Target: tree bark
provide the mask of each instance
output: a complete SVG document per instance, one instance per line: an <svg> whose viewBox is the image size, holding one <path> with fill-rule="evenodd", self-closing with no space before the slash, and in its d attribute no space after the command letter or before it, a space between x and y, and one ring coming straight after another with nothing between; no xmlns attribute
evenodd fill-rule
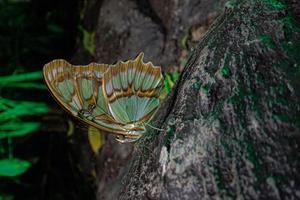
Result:
<svg viewBox="0 0 300 200"><path fill-rule="evenodd" d="M300 137L300 89L300 61L299 57L300 47L300 29L299 24L300 6L296 0L283 1L273 0L231 1L226 2L223 14L217 18L190 57L179 80L152 122L153 126L164 129L160 131L149 128L146 134L134 146L133 156L129 155L133 148L127 146L119 147L111 139L105 144L101 153L97 158L98 199L296 199L300 198L300 158L299 153ZM132 1L125 0L117 1L102 1L98 8L99 18L95 24L97 49L94 58L100 62L110 63L134 57L140 50L146 53L146 61L150 60L166 69L171 65L179 62L180 51L179 44L183 34L192 26L203 23L213 16L217 16L224 1L214 1L215 7L208 1L158 1L154 0Z"/></svg>
<svg viewBox="0 0 300 200"><path fill-rule="evenodd" d="M166 71L171 67L180 63L180 56L182 49L180 45L182 38L189 34L191 28L201 26L206 30L209 24L222 10L224 0L214 0L213 3L209 0L190 0L183 2L175 0L162 1L150 0L107 0L101 1L93 0L89 0L86 7L82 26L87 31L96 33L96 51L94 55L89 54L85 49L80 38L78 40L78 49L72 60L72 63L82 64L97 61L101 63L113 63L118 60L126 60L134 57L141 51L145 52L145 62L151 61L156 65L161 65L163 70ZM107 135L103 146L100 153L95 156L91 150L87 141L86 135L84 129L76 129L73 145L74 155L89 182L96 172L96 179L92 180L92 184L97 190L97 199L117 199L121 186L120 181L127 169L132 155L133 148L133 144L119 144L115 141L113 136ZM164 11L159 9L164 7ZM188 21L186 16L189 16Z"/></svg>
<svg viewBox="0 0 300 200"><path fill-rule="evenodd" d="M123 176L118 199L280 199L300 199L300 158L299 154L300 134L299 130L300 102L300 63L299 54L300 28L293 16L299 16L299 4L294 1L247 1L239 2L229 1L226 5L224 13L217 19L191 56L178 83L162 106L152 124L165 131L148 130L147 134L135 145L135 152L127 172Z"/></svg>

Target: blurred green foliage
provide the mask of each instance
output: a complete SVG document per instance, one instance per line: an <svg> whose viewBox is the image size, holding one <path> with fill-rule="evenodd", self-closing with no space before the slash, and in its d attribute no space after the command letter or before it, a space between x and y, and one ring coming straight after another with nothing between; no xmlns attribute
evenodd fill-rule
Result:
<svg viewBox="0 0 300 200"><path fill-rule="evenodd" d="M23 160L12 158L8 158L10 159L6 159L0 160L0 176L4 176L11 177L17 176L25 172L30 166L31 165L30 162Z"/></svg>
<svg viewBox="0 0 300 200"><path fill-rule="evenodd" d="M42 183L44 172L48 170L49 165L43 165L48 146L43 144L48 144L49 135L44 136L42 140L39 136L42 120L41 116L49 113L48 105L50 97L42 80L42 66L46 63L53 59L60 58L68 59L74 54L79 18L79 0L48 0L44 1L34 0L0 0L0 117L0 200L17 199L33 199L44 193L45 188L48 186L48 180ZM58 191L59 184L52 188L56 191L54 195L66 195L74 191ZM56 178L60 181L65 181L61 178ZM46 198L52 199L51 195ZM63 186L69 187L67 183Z"/></svg>
<svg viewBox="0 0 300 200"><path fill-rule="evenodd" d="M89 31L85 29L80 25L79 27L78 25L78 28L82 35L82 44L84 49L92 55L94 55L96 50L95 39L95 31Z"/></svg>
<svg viewBox="0 0 300 200"><path fill-rule="evenodd" d="M45 89L47 88L45 84L36 82L31 82L34 80L41 80L42 78L42 72L40 71L36 71L38 72L32 72L19 74L15 74L6 76L0 76L0 87L9 87L29 89Z"/></svg>
<svg viewBox="0 0 300 200"><path fill-rule="evenodd" d="M1 158L0 163L0 176L6 176L10 177L19 175L25 172L29 167L30 163L24 160L13 158L13 149L12 138L17 137L24 136L31 133L37 131L40 125L40 122L32 121L26 121L22 120L23 117L28 116L33 116L48 113L48 108L46 104L42 102L26 101L16 101L5 98L0 96L0 144L2 150L0 154ZM8 76L0 76L0 88L6 87L16 83L22 85L25 83L42 85L41 83L37 83L31 82L37 79L41 79L41 72L31 72L33 73L15 74ZM3 147L5 142L1 141L3 140L7 141L6 149ZM24 87L29 89L31 87Z"/></svg>
<svg viewBox="0 0 300 200"><path fill-rule="evenodd" d="M6 74L13 73L15 70L20 71L35 70L38 66L40 68L45 62L63 55L68 57L72 55L75 44L76 32L70 30L70 27L76 27L78 19L68 13L69 11L64 8L68 5L71 8L77 5L76 1L59 1L55 0L51 1L19 0L1 0L0 3L0 65L0 74Z"/></svg>

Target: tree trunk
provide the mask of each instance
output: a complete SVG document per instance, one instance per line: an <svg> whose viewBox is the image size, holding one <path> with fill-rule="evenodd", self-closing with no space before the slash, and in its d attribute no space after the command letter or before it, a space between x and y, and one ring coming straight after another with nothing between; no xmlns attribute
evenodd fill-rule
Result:
<svg viewBox="0 0 300 200"><path fill-rule="evenodd" d="M136 149L129 170L123 177L119 195L119 199L266 199L300 199L300 158L299 154L300 136L299 130L300 126L300 61L299 57L300 45L300 28L293 16L299 16L299 6L293 1L285 2L267 1L245 1L238 3L230 0L226 5L225 12L218 18L192 54L179 81L169 97L163 104L153 124L165 131L149 130L145 136L135 145Z"/></svg>
<svg viewBox="0 0 300 200"><path fill-rule="evenodd" d="M110 139L99 156L97 168L98 174L98 199L259 199L300 199L300 158L299 154L300 136L300 61L299 57L300 47L300 29L299 25L300 5L294 0L285 1L271 0L236 1L231 0L226 3L223 14L217 18L190 57L179 80L152 122L153 126L164 129L160 131L149 128L146 134L134 146L133 156L129 156L131 148L127 146L119 147ZM174 0L164 1L149 0L137 1L102 1L101 7L92 9L99 9L99 19L94 28L97 34L95 58L99 61L109 63L134 57L140 51L145 51L147 60L162 65L164 70L170 65L179 62L180 51L178 45L184 32L197 23L202 23L211 16L216 16L223 1L215 1L219 6L211 7L210 1L187 1L181 4Z"/></svg>

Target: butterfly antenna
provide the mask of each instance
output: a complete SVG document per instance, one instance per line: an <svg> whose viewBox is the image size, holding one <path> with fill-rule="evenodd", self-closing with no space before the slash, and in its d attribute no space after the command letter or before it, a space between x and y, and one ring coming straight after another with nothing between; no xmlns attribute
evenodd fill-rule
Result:
<svg viewBox="0 0 300 200"><path fill-rule="evenodd" d="M149 124L145 122L144 124L150 127L151 128L152 128L159 131L164 131L164 129L160 129Z"/></svg>

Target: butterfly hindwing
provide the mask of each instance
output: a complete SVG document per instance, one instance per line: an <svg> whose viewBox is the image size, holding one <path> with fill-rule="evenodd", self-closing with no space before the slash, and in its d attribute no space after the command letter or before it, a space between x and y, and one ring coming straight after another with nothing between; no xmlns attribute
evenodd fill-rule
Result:
<svg viewBox="0 0 300 200"><path fill-rule="evenodd" d="M160 67L156 67L151 63L143 63L143 52L134 60L130 60L126 62L120 62L115 65L110 67L104 75L104 94L107 99L110 112L117 121L124 124L140 124L150 119L153 115L159 105L159 95L163 86L163 80Z"/></svg>

